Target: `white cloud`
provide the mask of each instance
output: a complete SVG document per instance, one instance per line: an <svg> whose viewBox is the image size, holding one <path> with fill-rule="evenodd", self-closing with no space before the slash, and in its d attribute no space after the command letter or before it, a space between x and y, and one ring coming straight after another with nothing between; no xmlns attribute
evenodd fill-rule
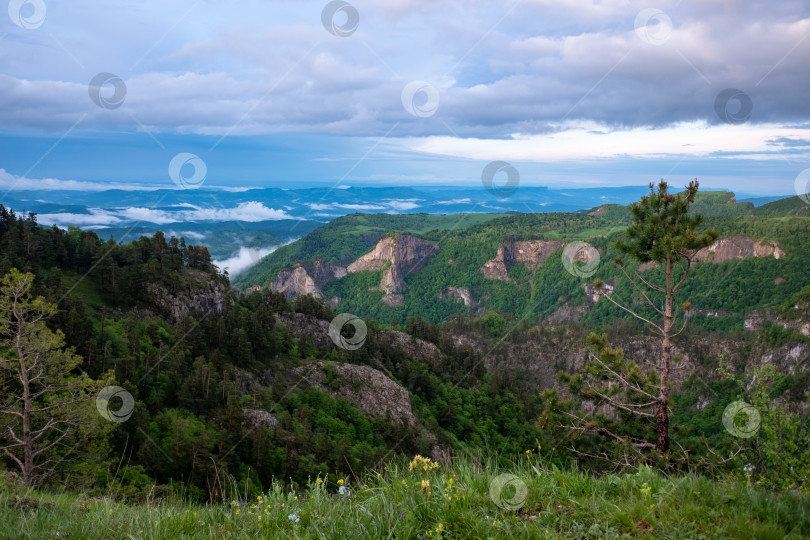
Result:
<svg viewBox="0 0 810 540"><path fill-rule="evenodd" d="M120 223L121 219L109 211L95 208L89 208L89 214L64 213L58 214L37 214L37 221L44 225L56 225L64 228L70 225L79 226L108 225L112 225Z"/></svg>
<svg viewBox="0 0 810 540"><path fill-rule="evenodd" d="M262 258L275 251L276 247L264 248L249 248L242 246L237 254L229 258L222 260L214 260L212 263L222 270L228 270L229 275L233 276L253 266Z"/></svg>
<svg viewBox="0 0 810 540"><path fill-rule="evenodd" d="M420 207L421 205L417 203L420 199L412 199L392 200L388 200L384 203L396 210L403 211L411 210Z"/></svg>
<svg viewBox="0 0 810 540"><path fill-rule="evenodd" d="M133 191L147 191L167 188L168 186L150 184L107 182L92 182L72 180L63 180L51 178L27 178L11 174L0 167L0 189L20 191L26 190L39 191L61 190L72 191L102 191L114 189Z"/></svg>
<svg viewBox="0 0 810 540"><path fill-rule="evenodd" d="M483 155L492 160L554 162L596 158L634 157L649 158L673 156L707 157L714 154L731 157L771 157L785 146L773 140L779 137L802 139L810 138L810 130L772 124L710 125L704 122L681 123L664 128L638 128L619 130L596 124L570 124L551 134L533 135L514 135L512 139L485 139L442 136L413 139L408 146L410 150L432 154L473 159L479 159Z"/></svg>
<svg viewBox="0 0 810 540"><path fill-rule="evenodd" d="M466 204L471 204L472 200L468 198L464 198L462 199L455 199L443 201L437 201L436 205L437 204L445 205Z"/></svg>
<svg viewBox="0 0 810 540"><path fill-rule="evenodd" d="M159 224L193 221L236 221L255 222L272 220L295 219L283 210L270 209L260 202L252 201L241 203L233 208L197 208L193 210L167 211L141 207L133 207L117 210L121 216L134 221L144 221Z"/></svg>
<svg viewBox="0 0 810 540"><path fill-rule="evenodd" d="M169 211L143 207L133 207L105 209L89 208L89 214L64 213L58 214L38 214L38 221L46 225L58 225L64 227L69 225L88 226L110 225L137 222L150 223L161 225L182 222L219 221L234 221L253 222L289 219L295 219L284 211L266 207L262 203L251 201L241 203L233 208L208 208L194 207L190 210ZM192 238L196 238L192 232L184 234Z"/></svg>

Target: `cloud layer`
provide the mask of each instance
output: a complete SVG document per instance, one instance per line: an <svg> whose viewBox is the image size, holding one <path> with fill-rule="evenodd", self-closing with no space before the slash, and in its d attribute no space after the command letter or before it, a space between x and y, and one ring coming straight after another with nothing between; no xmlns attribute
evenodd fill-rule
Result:
<svg viewBox="0 0 810 540"><path fill-rule="evenodd" d="M136 7L125 4L100 12L98 2L77 0L73 9L59 3L49 9L46 24L38 30L23 30L6 23L0 80L0 123L12 129L64 130L82 118L83 128L111 128L139 124L140 129L217 135L298 132L364 136L381 135L400 122L396 135L497 137L548 132L565 120L591 121L613 127L658 126L700 121L719 123L713 107L716 95L727 87L739 88L752 97L754 123L790 123L810 120L810 103L804 90L810 85L810 20L803 2L665 2L661 10L672 22L661 43L645 42L636 31L636 18L647 3L630 1L557 2L530 0L511 4L401 1L358 5L362 23L357 33L345 38L332 37L320 24L320 2L272 3L250 1L234 4L179 2L176 8L151 0ZM126 83L126 99L120 109L97 108L88 97L88 81L100 70L117 74ZM440 100L433 116L416 118L403 107L401 91L415 78L433 84ZM141 26L133 33L133 17Z"/></svg>
<svg viewBox="0 0 810 540"><path fill-rule="evenodd" d="M223 184L238 185L246 168L280 171L279 163L261 161L264 151L289 160L273 182L287 182L289 169L344 184L364 180L398 184L411 179L470 181L478 176L465 168L465 160L487 161L498 159L543 163L609 159L701 159L706 166L717 159L743 173L749 160L789 162L789 175L770 171L771 177L792 177L810 164L810 4L806 1L663 0L653 8L644 0L514 0L510 2L399 0L354 3L360 18L358 30L343 38L330 34L320 21L324 0L215 2L192 0L102 3L98 0L51 1L41 27L27 30L0 16L0 121L5 137L49 137L57 147L63 138L126 133L140 136L125 155L136 156L144 144L167 151L146 169L140 156L125 164L112 163L88 147L81 156L94 159L87 167L146 182L165 181L166 162L179 151L166 141L184 137L210 137L206 161ZM239 147L248 136L267 135L333 137L327 146L310 146L285 155L286 147ZM17 156L0 148L0 166L21 176L57 157L46 146L23 165L8 165ZM119 93L113 98L113 86L89 87L89 82L102 71L116 75ZM284 212L270 208L244 208L257 219L280 219ZM730 87L745 98L717 100ZM82 189L83 174L72 174L71 189ZM408 210L415 200L391 204L394 210ZM157 224L171 217L146 213ZM27 179L15 188L37 189ZM46 180L41 188L54 188L56 181Z"/></svg>

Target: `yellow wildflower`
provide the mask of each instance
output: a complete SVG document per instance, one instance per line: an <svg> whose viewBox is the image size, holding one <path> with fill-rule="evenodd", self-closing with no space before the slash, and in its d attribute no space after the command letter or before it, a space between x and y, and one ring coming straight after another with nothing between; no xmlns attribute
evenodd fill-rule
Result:
<svg viewBox="0 0 810 540"><path fill-rule="evenodd" d="M422 480L421 483L421 490L423 493L428 492L428 491L430 487L430 481L428 480Z"/></svg>
<svg viewBox="0 0 810 540"><path fill-rule="evenodd" d="M240 513L240 511L238 508L235 513L237 515L241 514Z"/></svg>
<svg viewBox="0 0 810 540"><path fill-rule="evenodd" d="M421 470L426 472L438 468L438 464L433 462L430 458L426 458L420 455L416 455L413 459L409 466L409 470L412 471L421 469Z"/></svg>
<svg viewBox="0 0 810 540"><path fill-rule="evenodd" d="M318 484L322 484L323 483L323 479L319 478L318 477L316 481Z"/></svg>
<svg viewBox="0 0 810 540"><path fill-rule="evenodd" d="M337 482L338 486L339 485L344 483L344 480L343 479L339 479Z"/></svg>

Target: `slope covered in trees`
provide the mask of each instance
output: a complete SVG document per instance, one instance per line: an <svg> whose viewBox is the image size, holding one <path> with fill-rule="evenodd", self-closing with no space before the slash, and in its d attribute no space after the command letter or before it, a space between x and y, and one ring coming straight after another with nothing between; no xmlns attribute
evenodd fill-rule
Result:
<svg viewBox="0 0 810 540"><path fill-rule="evenodd" d="M615 283L617 270L609 262L621 254L613 246L628 225L630 217L627 208L609 204L592 210L574 213L524 214L502 216L466 226L460 217L458 226L432 228L431 220L425 220L421 232L413 226L414 216L374 216L354 215L341 218L265 258L253 271L236 279L237 286L268 286L279 272L299 262L320 260L345 266L371 250L382 235L408 232L437 244L441 249L422 269L408 275L401 305L392 306L381 301L384 293L376 289L381 277L380 272L359 272L323 285L323 297L341 299L335 308L382 321L404 322L409 316L419 316L437 324L454 315L492 311L538 322L561 310L581 309L583 319L597 325L627 315L611 306L597 304L588 310L584 279L569 273L561 260L562 248L535 270L523 263L508 268L508 281L489 279L480 271L486 262L496 256L498 248L512 242L541 240L565 243L587 242L599 251L601 261L592 277ZM810 265L810 218L794 215L798 197L777 201L755 209L750 203L737 203L732 192L699 192L691 211L705 216L704 229L716 229L721 237L742 236L776 243L787 254L783 257L749 257L717 263L695 265L691 281L683 286L698 310L722 314L718 317L694 319L697 326L714 329L742 330L744 317L754 309L786 310L797 301L806 283L805 271ZM473 303L469 306L447 295L448 287L467 290ZM374 222L373 234L365 224ZM617 294L624 295L629 291L619 290Z"/></svg>
<svg viewBox="0 0 810 540"><path fill-rule="evenodd" d="M620 322L600 301L580 323L551 327L532 325L530 314L548 312L575 296L586 302L583 281L564 271L561 259L553 256L533 274L522 264L509 269L510 282L497 282L490 300L505 309L491 309L480 316L452 317L440 327L420 317L405 317L402 323L366 318L368 334L362 347L352 351L334 345L325 330L337 311L308 296L292 300L266 290L244 296L211 265L207 250L158 234L124 245L81 231L39 227L34 216L16 216L0 207L0 242L5 247L0 262L6 275L13 269L34 274L32 293L59 307L47 323L51 330L64 332L66 342L80 360L68 375L118 385L134 398L131 417L114 425L99 416L109 434L91 438L78 436L71 451L83 457L49 465L62 484L93 492L110 491L129 498L143 497L157 483L159 494L177 490L199 500L221 500L232 481L252 494L283 478L301 486L311 478L329 473L345 476L388 461L398 455L437 452L440 457L482 448L492 455L512 455L524 448L559 448L549 457L556 467L591 459L568 451L573 435L556 428L569 396L543 393L554 380L535 371L573 370L588 332L601 326L619 339L632 337L640 328ZM611 239L627 227L629 217L619 206L599 212L492 217L480 215L478 224L455 230L446 217L435 223L411 223L413 233L440 244L443 249L425 269L407 277L414 307L422 297L426 316L435 320L433 299L432 290L419 294L414 279L426 274L437 283L466 276L485 284L478 270L502 242L528 238L589 239L611 257ZM745 363L732 366L733 379L715 376L717 357L693 357L691 361L706 361L672 396L673 428L679 442L696 455L709 458L702 438L707 437L715 453L739 448L722 427L722 404L746 394ZM366 366L406 390L407 400L396 405L414 415L412 424L364 412L363 404L350 398L363 388L340 374L342 365ZM805 226L802 218L773 219L744 217L713 221L719 232L767 232L783 243L790 265L802 264L791 255L804 240L796 231ZM805 336L768 320L759 332L740 337L740 347L759 355L782 354L780 347L805 347ZM806 365L797 365L795 373L775 372L773 391L797 404L805 400ZM334 224L351 250L362 251L365 216L352 216ZM596 454L609 448L597 437L576 437L583 450ZM742 454L705 472L733 472L741 468L748 454ZM777 305L796 295L779 296L763 287L752 292ZM317 364L325 372L317 385L301 374ZM702 275L696 270L689 295L714 294L698 286ZM546 356L521 357L528 344L542 346ZM702 415L696 405L705 400L705 384L712 388L711 404ZM555 301L533 311L525 307L545 296ZM388 221L375 224L377 236L398 217L374 216ZM0 458L7 475L15 471L12 460ZM691 339L697 346L713 339L699 333ZM727 280L746 279L739 265ZM19 391L14 381L5 383L5 392ZM13 350L3 350L4 359L14 360ZM83 404L95 413L98 401ZM4 415L5 424L18 421Z"/></svg>

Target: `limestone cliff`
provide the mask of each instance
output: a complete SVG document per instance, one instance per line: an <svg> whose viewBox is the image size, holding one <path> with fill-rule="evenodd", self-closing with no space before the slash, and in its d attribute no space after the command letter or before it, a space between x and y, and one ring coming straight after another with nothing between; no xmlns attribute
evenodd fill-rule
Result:
<svg viewBox="0 0 810 540"><path fill-rule="evenodd" d="M410 235L403 234L395 237L386 237L380 240L372 251L362 256L347 267L347 272L352 273L362 271L375 271L387 268L380 282L379 289L385 291L387 295L396 296L392 294L404 290L406 286L404 278L407 274L421 270L440 249L436 244ZM389 305L399 305L394 297Z"/></svg>
<svg viewBox="0 0 810 540"><path fill-rule="evenodd" d="M325 364L321 362L295 368L292 372L303 379L306 383L339 398L344 398L352 402L368 417L381 417L390 419L393 423L402 423L409 426L417 425L417 421L412 411L409 391L378 370L371 367L337 362Z"/></svg>
<svg viewBox="0 0 810 540"><path fill-rule="evenodd" d="M188 275L191 280L189 288L181 292L172 292L163 285L158 283L146 283L146 291L151 303L161 315L173 321L177 321L193 311L200 309L205 313L212 312L221 314L227 302L232 304L233 300L228 293L240 294L238 290L222 282L212 279L209 274L196 270L189 270Z"/></svg>
<svg viewBox="0 0 810 540"><path fill-rule="evenodd" d="M460 299L466 307L471 307L475 304L471 292L468 288L447 286L436 296L441 300L443 300Z"/></svg>
<svg viewBox="0 0 810 540"><path fill-rule="evenodd" d="M498 249L495 257L484 264L481 270L485 278L508 281L508 271L518 263L525 262L531 272L536 271L552 253L561 248L564 244L554 241L535 240L531 241L520 241L502 245Z"/></svg>
<svg viewBox="0 0 810 540"><path fill-rule="evenodd" d="M773 257L778 260L786 254L776 242L765 240L755 240L751 238L742 236L732 236L717 239L713 244L699 251L694 258L699 261L705 261L717 263L748 257Z"/></svg>
<svg viewBox="0 0 810 540"><path fill-rule="evenodd" d="M383 418L393 423L421 429L430 443L430 454L435 461L446 462L450 456L448 450L440 445L434 435L422 427L413 413L408 390L391 379L382 372L371 367L338 362L330 363L318 362L291 370L295 375L301 377L304 383L313 386L338 398L346 399L355 405L369 418Z"/></svg>
<svg viewBox="0 0 810 540"><path fill-rule="evenodd" d="M344 267L330 265L321 261L315 261L310 263L297 264L291 268L282 270L270 284L270 289L275 292L280 292L289 297L310 294L318 298L323 298L321 287L330 281L344 277L348 273Z"/></svg>

